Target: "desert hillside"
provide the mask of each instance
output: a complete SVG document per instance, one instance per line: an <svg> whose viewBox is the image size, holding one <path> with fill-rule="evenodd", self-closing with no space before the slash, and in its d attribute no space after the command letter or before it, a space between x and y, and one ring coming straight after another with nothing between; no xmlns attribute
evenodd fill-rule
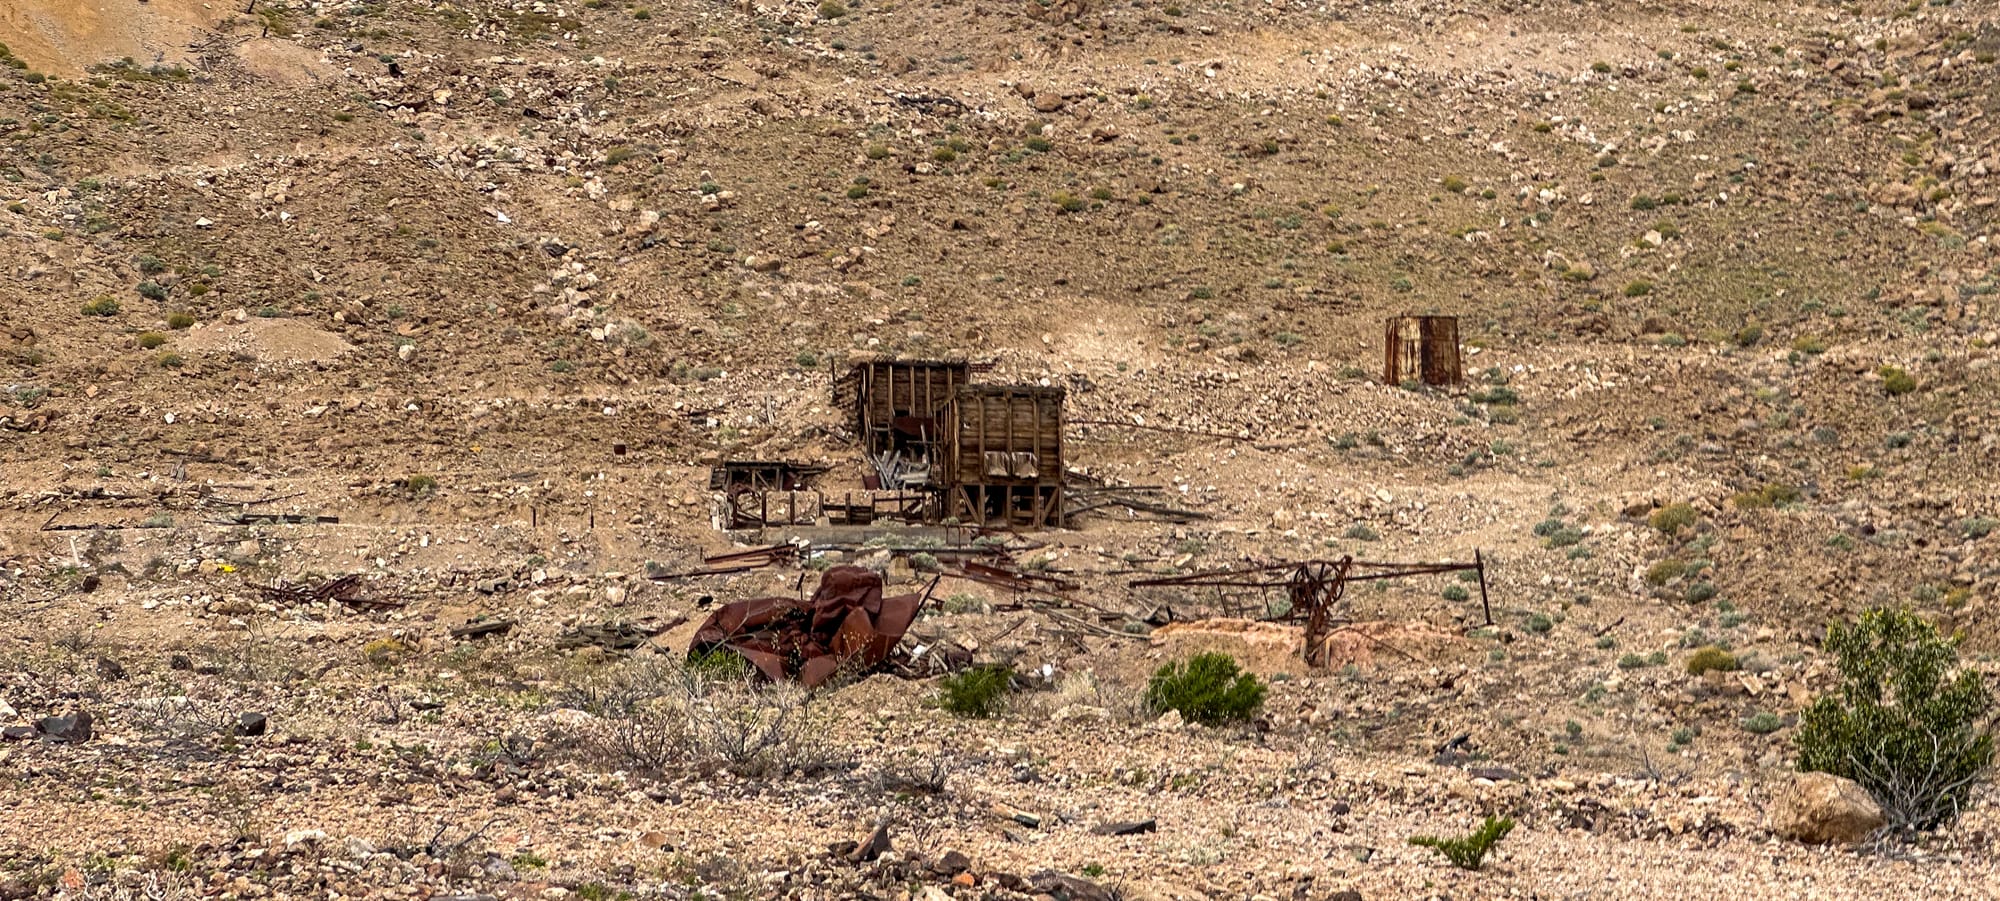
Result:
<svg viewBox="0 0 2000 901"><path fill-rule="evenodd" d="M2000 676L2000 10L1981 0L1809 4L1382 0L1352 3L991 0L662 3L564 0L23 0L0 17L0 617L0 771L0 898L955 898L1994 897L1992 799L1914 845L1854 850L1785 841L1771 819L1795 767L1800 712L1834 683L1825 629L1869 607L1905 605L1963 639L1968 663ZM965 523L719 530L712 467L749 460L817 467L816 498L863 492L865 440L835 383L859 360L972 360L978 382L1063 389L1063 465L1075 503L1063 529L976 532ZM830 565L883 571L888 594L928 593L891 663L803 691L722 685L680 663L703 620L730 601L810 595ZM1485 563L1487 607L1470 572L1348 584L1326 666L1308 666L1282 589L1131 585L1134 581L1339 559ZM1148 676L1201 650L1230 653L1269 688L1249 722L1207 727L1147 705ZM1384 319L1407 313L1457 316L1465 382L1384 384ZM971 663L1015 673L1005 708L984 719L943 710L944 672ZM1477 873L1406 839L1466 833L1492 814L1518 823ZM710 558L789 539L804 552L747 570Z"/></svg>

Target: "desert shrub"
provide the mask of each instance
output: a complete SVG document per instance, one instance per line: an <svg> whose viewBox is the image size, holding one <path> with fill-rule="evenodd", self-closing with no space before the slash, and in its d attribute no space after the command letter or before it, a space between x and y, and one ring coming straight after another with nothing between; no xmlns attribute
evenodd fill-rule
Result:
<svg viewBox="0 0 2000 901"><path fill-rule="evenodd" d="M1980 674L1959 664L1957 636L1941 636L1934 626L1906 609L1874 608L1862 614L1853 624L1831 624L1823 647L1834 655L1841 682L1833 692L1820 696L1805 712L1796 738L1801 771L1822 771L1857 781L1876 799L1893 826L1925 830L1954 821L1978 786L1989 776L1995 753L1992 697Z"/></svg>
<svg viewBox="0 0 2000 901"><path fill-rule="evenodd" d="M139 283L136 290L141 296L154 301L164 301L169 295L168 288L151 281Z"/></svg>
<svg viewBox="0 0 2000 901"><path fill-rule="evenodd" d="M1529 616L1524 622L1524 628L1535 634L1546 634L1552 631L1554 624L1553 620L1545 614L1537 612Z"/></svg>
<svg viewBox="0 0 2000 901"><path fill-rule="evenodd" d="M771 777L818 772L835 762L826 714L809 692L791 683L765 684L711 671L708 667L657 659L633 663L591 675L559 693L559 701L593 715L556 740L584 764L652 776L678 772L709 772L722 769L744 777Z"/></svg>
<svg viewBox="0 0 2000 901"><path fill-rule="evenodd" d="M1470 871L1476 871L1482 868L1484 859L1491 848L1511 832L1515 824L1511 818L1489 816L1477 830L1462 838L1441 838L1429 836L1412 836L1408 840L1411 845L1433 848L1458 868Z"/></svg>
<svg viewBox="0 0 2000 901"><path fill-rule="evenodd" d="M1648 523L1657 530L1668 535L1676 534L1683 528L1693 525L1698 519L1697 513L1690 504L1683 502L1668 505L1654 510L1648 518Z"/></svg>
<svg viewBox="0 0 2000 901"><path fill-rule="evenodd" d="M148 331L138 335L135 340L140 347L146 349L155 349L165 344L167 340L167 336L161 333Z"/></svg>
<svg viewBox="0 0 2000 901"><path fill-rule="evenodd" d="M438 480L432 476L419 474L410 476L403 480L403 487L411 496L421 496L435 492L439 486Z"/></svg>
<svg viewBox="0 0 2000 901"><path fill-rule="evenodd" d="M184 330L192 327L196 322L195 317L189 313L181 312L176 312L168 315L166 321L169 328L173 330Z"/></svg>
<svg viewBox="0 0 2000 901"><path fill-rule="evenodd" d="M986 666L971 668L944 678L940 683L938 706L958 716L977 718L989 718L999 713L1004 707L1013 675L1011 668L1004 666Z"/></svg>
<svg viewBox="0 0 2000 901"><path fill-rule="evenodd" d="M1699 649L1689 656L1685 664L1687 672L1691 675L1698 676L1710 671L1730 672L1738 669L1738 662L1734 655L1718 646L1710 645Z"/></svg>
<svg viewBox="0 0 2000 901"><path fill-rule="evenodd" d="M1455 176L1446 176L1442 182L1442 187L1447 191L1454 193L1463 193L1468 186L1467 182L1462 178Z"/></svg>
<svg viewBox="0 0 2000 901"><path fill-rule="evenodd" d="M1253 674L1242 672L1234 659L1222 653L1203 653L1183 662L1168 663L1157 670L1149 681L1145 697L1147 706L1156 712L1177 711L1186 720L1209 726L1248 720L1261 705L1268 690Z"/></svg>
<svg viewBox="0 0 2000 901"><path fill-rule="evenodd" d="M374 639L363 646L362 655L367 664L380 668L388 668L401 663L410 650L405 644L394 638Z"/></svg>
<svg viewBox="0 0 2000 901"><path fill-rule="evenodd" d="M1751 733L1762 735L1775 732L1783 726L1783 720L1776 715L1768 712L1757 712L1741 721L1742 728Z"/></svg>
<svg viewBox="0 0 2000 901"><path fill-rule="evenodd" d="M108 317L118 315L122 308L118 301L108 295L103 295L86 302L81 309L82 314L86 316Z"/></svg>
<svg viewBox="0 0 2000 901"><path fill-rule="evenodd" d="M1644 581L1648 584L1656 587L1664 585L1686 574L1687 564L1679 558L1668 558L1657 562L1648 568L1644 576Z"/></svg>
<svg viewBox="0 0 2000 901"><path fill-rule="evenodd" d="M1883 388L1889 395L1900 395L1909 393L1917 389L1917 382L1909 373L1898 367L1886 365L1877 369L1877 374L1881 377Z"/></svg>
<svg viewBox="0 0 2000 901"><path fill-rule="evenodd" d="M1446 600L1456 602L1463 602L1469 599L1469 592L1463 585L1455 584L1449 584L1442 590L1442 597Z"/></svg>
<svg viewBox="0 0 2000 901"><path fill-rule="evenodd" d="M1733 497L1733 503L1739 509L1760 509L1789 506L1802 501L1802 494L1796 486L1779 483L1769 483L1758 489L1739 493Z"/></svg>

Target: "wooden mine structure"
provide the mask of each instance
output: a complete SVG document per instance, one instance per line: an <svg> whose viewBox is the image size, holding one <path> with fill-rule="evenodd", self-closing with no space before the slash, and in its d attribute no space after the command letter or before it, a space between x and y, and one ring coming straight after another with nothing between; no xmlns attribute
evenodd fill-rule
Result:
<svg viewBox="0 0 2000 901"><path fill-rule="evenodd" d="M863 447L871 457L915 441L934 440L934 412L952 398L959 387L971 382L971 364L963 360L915 360L875 359L856 363L834 385L836 404L853 408L854 424Z"/></svg>
<svg viewBox="0 0 2000 901"><path fill-rule="evenodd" d="M1058 387L977 384L961 386L936 413L940 436L933 481L942 492L941 516L968 523L1035 528L1060 526L1065 522L1063 437L1065 389Z"/></svg>
<svg viewBox="0 0 2000 901"><path fill-rule="evenodd" d="M1406 314L1385 319L1385 384L1396 385L1412 382L1435 386L1455 385L1463 382L1458 323L1456 316Z"/></svg>

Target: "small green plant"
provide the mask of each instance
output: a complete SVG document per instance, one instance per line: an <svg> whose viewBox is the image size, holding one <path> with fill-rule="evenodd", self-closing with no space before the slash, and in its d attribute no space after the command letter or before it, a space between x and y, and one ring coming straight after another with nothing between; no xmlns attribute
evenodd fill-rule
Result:
<svg viewBox="0 0 2000 901"><path fill-rule="evenodd" d="M1638 297L1649 295L1653 289L1653 283L1647 280L1640 279L1627 283L1622 291L1626 297Z"/></svg>
<svg viewBox="0 0 2000 901"><path fill-rule="evenodd" d="M1447 176L1442 181L1442 187L1447 191L1453 193L1462 193L1467 189L1468 185L1464 179L1456 176Z"/></svg>
<svg viewBox="0 0 2000 901"><path fill-rule="evenodd" d="M1893 826L1928 830L1955 820L1981 783L1989 777L1995 753L1992 697L1980 673L1959 663L1958 636L1942 637L1934 626L1907 609L1877 608L1864 612L1854 623L1830 625L1823 648L1833 655L1842 680L1834 691L1821 696L1804 712L1796 739L1801 771L1821 771L1855 780L1874 797Z"/></svg>
<svg viewBox="0 0 2000 901"><path fill-rule="evenodd" d="M115 316L121 312L122 306L116 299L108 295L100 295L84 304L81 311L84 316L108 317Z"/></svg>
<svg viewBox="0 0 2000 901"><path fill-rule="evenodd" d="M185 312L177 312L167 315L166 322L170 330L184 330L192 327L196 322L195 317Z"/></svg>
<svg viewBox="0 0 2000 901"><path fill-rule="evenodd" d="M1344 533L1344 538L1363 541L1373 541L1379 539L1379 533L1374 529L1365 523L1354 523Z"/></svg>
<svg viewBox="0 0 2000 901"><path fill-rule="evenodd" d="M1915 391L1918 386L1916 380L1908 373L1899 367L1884 365L1877 370L1877 374L1881 377L1884 391L1893 396L1903 395Z"/></svg>
<svg viewBox="0 0 2000 901"><path fill-rule="evenodd" d="M162 369L177 370L183 368L185 361L181 355L169 352L159 355L154 362Z"/></svg>
<svg viewBox="0 0 2000 901"><path fill-rule="evenodd" d="M1080 212L1088 208L1088 202L1084 198L1069 192L1061 191L1051 195L1051 199L1062 213L1073 213Z"/></svg>
<svg viewBox="0 0 2000 901"><path fill-rule="evenodd" d="M1431 848L1437 851L1456 867L1470 871L1480 870L1490 849L1511 832L1515 825L1511 818L1489 816L1477 830L1462 838L1441 838L1429 836L1412 836L1408 840L1411 845Z"/></svg>
<svg viewBox="0 0 2000 901"><path fill-rule="evenodd" d="M1684 528L1694 525L1698 518L1696 511L1690 504L1682 502L1668 505L1654 510L1648 518L1648 523L1655 529L1670 536L1678 533Z"/></svg>
<svg viewBox="0 0 2000 901"><path fill-rule="evenodd" d="M977 718L989 718L999 713L1004 707L1013 677L1011 668L1003 666L987 666L968 669L946 677L940 681L939 707L959 716Z"/></svg>
<svg viewBox="0 0 2000 901"><path fill-rule="evenodd" d="M136 289L138 294L147 299L157 301L164 301L169 295L168 288L151 281L146 281L139 284Z"/></svg>
<svg viewBox="0 0 2000 901"><path fill-rule="evenodd" d="M1773 713L1765 712L1757 712L1743 719L1740 724L1743 729L1754 734L1766 735L1777 731L1784 726L1782 719Z"/></svg>
<svg viewBox="0 0 2000 901"><path fill-rule="evenodd" d="M1454 583L1446 586L1442 592L1442 597L1446 600L1456 602L1463 602L1469 599L1469 593L1463 585Z"/></svg>
<svg viewBox="0 0 2000 901"><path fill-rule="evenodd" d="M1268 689L1252 674L1243 672L1232 657L1219 653L1203 653L1182 662L1169 663L1159 668L1149 681L1145 697L1146 705L1155 712L1176 711L1187 721L1213 726L1248 720L1262 704Z"/></svg>
<svg viewBox="0 0 2000 901"><path fill-rule="evenodd" d="M848 15L848 10L843 4L829 0L820 4L818 11L820 18L830 20L836 20Z"/></svg>
<svg viewBox="0 0 2000 901"><path fill-rule="evenodd" d="M418 474L407 477L403 482L403 486L406 492L413 496L421 496L436 492L439 486L438 480L434 476Z"/></svg>
<svg viewBox="0 0 2000 901"><path fill-rule="evenodd" d="M160 332L149 331L140 334L134 339L141 348L149 350L156 349L165 344L168 336Z"/></svg>
<svg viewBox="0 0 2000 901"><path fill-rule="evenodd" d="M410 649L404 644L393 638L379 638L366 643L362 650L363 659L370 665L379 668L389 668L401 663Z"/></svg>
<svg viewBox="0 0 2000 901"><path fill-rule="evenodd" d="M1686 670L1690 675L1699 676L1709 671L1730 672L1738 669L1738 662L1735 656L1718 646L1710 645L1699 649L1689 656L1685 664Z"/></svg>

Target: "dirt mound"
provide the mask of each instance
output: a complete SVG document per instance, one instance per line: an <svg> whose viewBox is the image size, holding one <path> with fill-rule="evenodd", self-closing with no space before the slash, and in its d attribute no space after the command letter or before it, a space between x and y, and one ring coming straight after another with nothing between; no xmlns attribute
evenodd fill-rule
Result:
<svg viewBox="0 0 2000 901"><path fill-rule="evenodd" d="M57 75L80 75L92 64L129 57L140 65L175 64L187 58L189 44L220 18L212 5L193 0L112 0L102 3L78 3L67 0L16 0L0 6L0 40L34 70Z"/></svg>
<svg viewBox="0 0 2000 901"><path fill-rule="evenodd" d="M188 351L245 354L265 363L299 364L330 361L352 349L352 345L340 337L299 320L284 318L252 318L245 321L199 327L190 331L179 346Z"/></svg>
<svg viewBox="0 0 2000 901"><path fill-rule="evenodd" d="M1298 672L1305 666L1301 658L1302 626L1231 618L1217 618L1166 625L1151 635L1154 647L1167 649L1174 657L1209 652L1228 653L1254 673ZM1422 623L1384 622L1355 623L1342 628L1329 637L1331 667L1372 666L1384 658L1401 658L1397 650L1428 663L1441 662L1469 645L1462 637Z"/></svg>

